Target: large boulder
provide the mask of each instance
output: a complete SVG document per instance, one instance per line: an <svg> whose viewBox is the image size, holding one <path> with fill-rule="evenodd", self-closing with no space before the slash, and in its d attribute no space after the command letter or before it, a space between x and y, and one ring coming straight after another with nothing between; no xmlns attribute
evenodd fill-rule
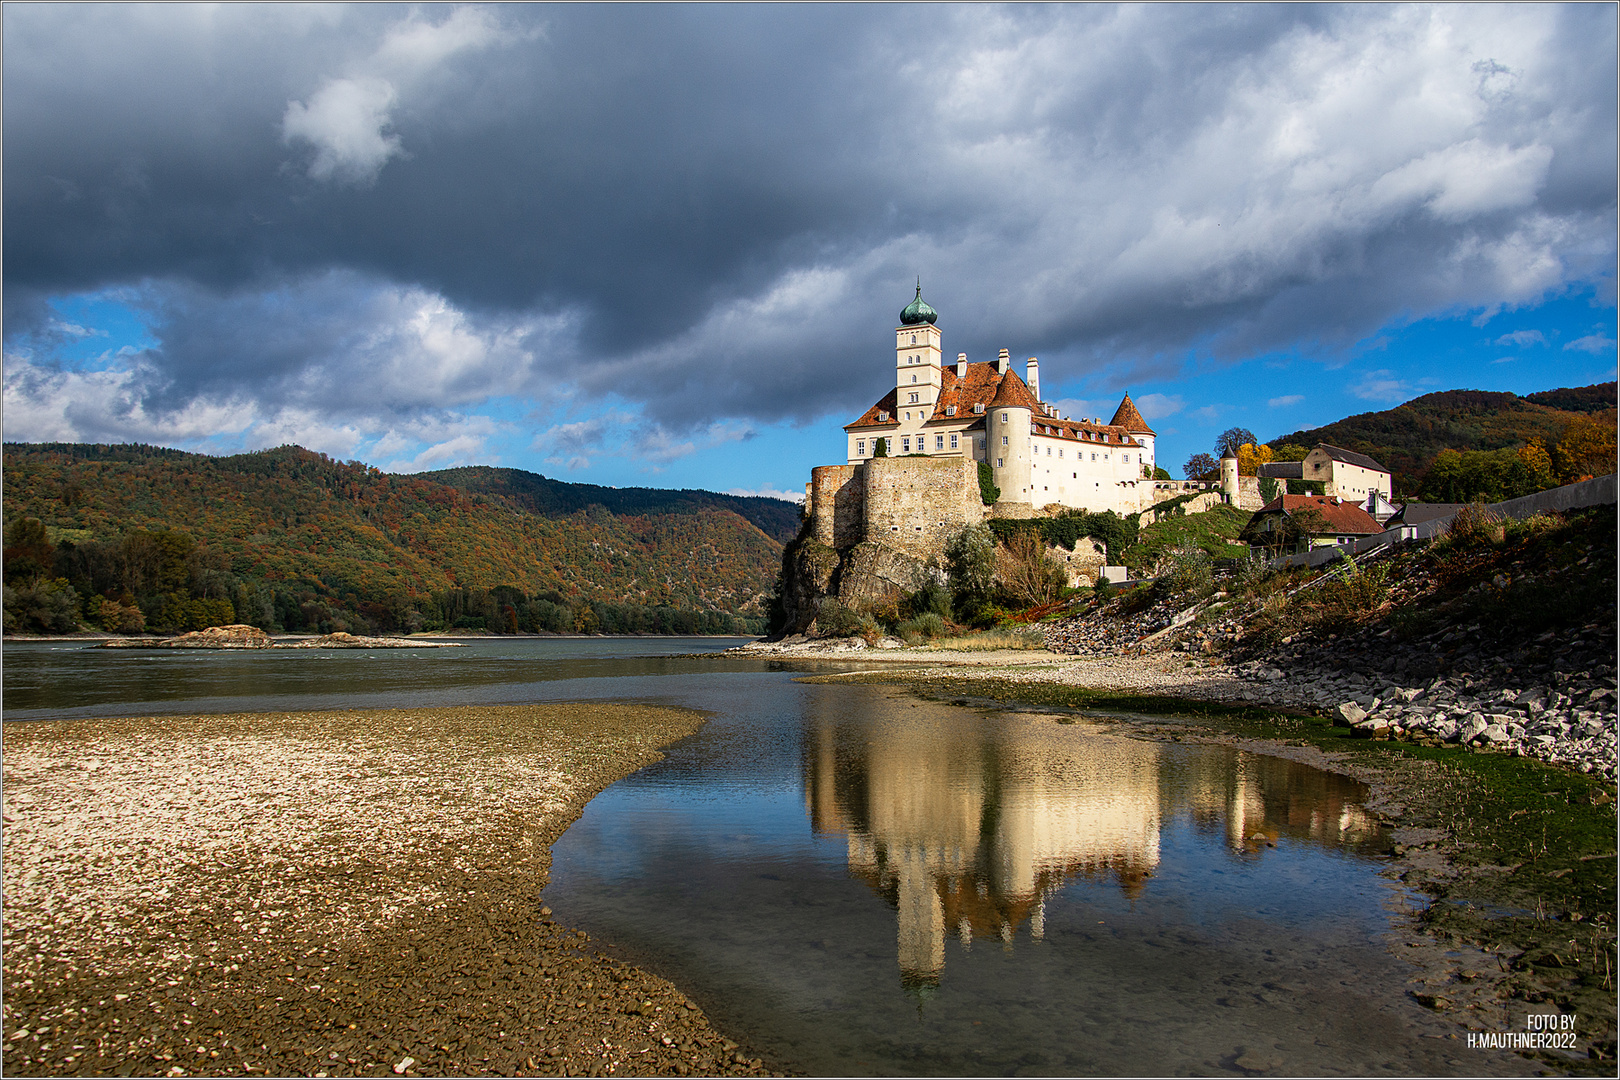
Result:
<svg viewBox="0 0 1620 1080"><path fill-rule="evenodd" d="M856 545L844 553L838 574L837 595L840 601L852 606L879 603L899 593L912 591L920 572L926 569L925 563L914 556L871 540Z"/></svg>
<svg viewBox="0 0 1620 1080"><path fill-rule="evenodd" d="M839 552L806 533L792 542L784 552L782 601L784 624L780 631L781 636L801 634L807 631L817 616L821 599L833 594L836 587L840 563Z"/></svg>

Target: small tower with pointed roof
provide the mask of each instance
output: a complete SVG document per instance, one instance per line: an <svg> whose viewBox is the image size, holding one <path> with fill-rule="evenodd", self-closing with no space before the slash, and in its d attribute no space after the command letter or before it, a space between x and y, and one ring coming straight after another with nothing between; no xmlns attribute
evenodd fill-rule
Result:
<svg viewBox="0 0 1620 1080"><path fill-rule="evenodd" d="M1139 443L1145 448L1145 456L1149 462L1155 461L1154 444L1156 434L1146 423L1127 391L1110 424L1124 429Z"/></svg>
<svg viewBox="0 0 1620 1080"><path fill-rule="evenodd" d="M1012 503L1032 503L1031 422L1040 405L1016 373L1009 370L1002 376L995 395L987 407L986 426L988 444L986 457L992 465L995 485L1001 489L1001 501Z"/></svg>

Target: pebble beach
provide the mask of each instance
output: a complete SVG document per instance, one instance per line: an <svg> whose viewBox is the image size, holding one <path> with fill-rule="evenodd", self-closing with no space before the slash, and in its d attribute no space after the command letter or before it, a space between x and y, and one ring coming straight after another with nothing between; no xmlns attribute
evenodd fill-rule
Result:
<svg viewBox="0 0 1620 1080"><path fill-rule="evenodd" d="M763 1074L764 1063L714 1029L700 1009L664 980L607 956L581 933L556 923L543 901L552 844L598 790L660 757L658 749L699 729L701 716L680 710L590 703L491 707L13 722L4 725L4 1072L13 1075L484 1075Z"/></svg>

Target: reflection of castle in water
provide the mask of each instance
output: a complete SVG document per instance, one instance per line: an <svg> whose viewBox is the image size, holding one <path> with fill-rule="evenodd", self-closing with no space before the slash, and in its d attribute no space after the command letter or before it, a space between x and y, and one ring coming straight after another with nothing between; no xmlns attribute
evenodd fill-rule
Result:
<svg viewBox="0 0 1620 1080"><path fill-rule="evenodd" d="M1250 858L1282 834L1337 844L1370 834L1373 823L1355 801L1355 784L1284 761L1215 750L1168 763L1159 744L1080 732L1045 721L990 726L966 710L926 709L908 717L903 710L882 720L830 720L809 729L804 758L807 806L815 832L846 835L850 870L897 906L899 960L904 983L917 987L937 983L944 964L944 937L954 932L966 946L976 937L996 936L1009 948L1016 929L1028 921L1032 938L1043 937L1045 900L1068 880L1081 876L1113 881L1134 900L1160 862L1160 830L1165 817L1186 809L1202 827L1223 826L1232 852Z"/></svg>

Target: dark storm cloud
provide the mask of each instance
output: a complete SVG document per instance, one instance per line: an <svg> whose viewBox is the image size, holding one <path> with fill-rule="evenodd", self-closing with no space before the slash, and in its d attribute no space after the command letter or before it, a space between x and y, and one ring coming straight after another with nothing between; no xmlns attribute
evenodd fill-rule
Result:
<svg viewBox="0 0 1620 1080"><path fill-rule="evenodd" d="M287 409L374 431L436 408L474 408L482 396L618 396L673 432L730 420L806 419L866 402L914 273L943 315L947 349L982 357L1001 345L1048 358L1048 379L1110 364L1124 374L1171 370L1190 347L1228 358L1287 347L1340 349L1393 320L1456 308L1522 303L1613 271L1615 20L1613 8L1037 7L554 7L550 8L7 7L5 15L7 364L43 339L44 297L134 286L161 340L118 391L154 418L229 400L268 416ZM35 379L20 416L49 413L49 395Z"/></svg>

